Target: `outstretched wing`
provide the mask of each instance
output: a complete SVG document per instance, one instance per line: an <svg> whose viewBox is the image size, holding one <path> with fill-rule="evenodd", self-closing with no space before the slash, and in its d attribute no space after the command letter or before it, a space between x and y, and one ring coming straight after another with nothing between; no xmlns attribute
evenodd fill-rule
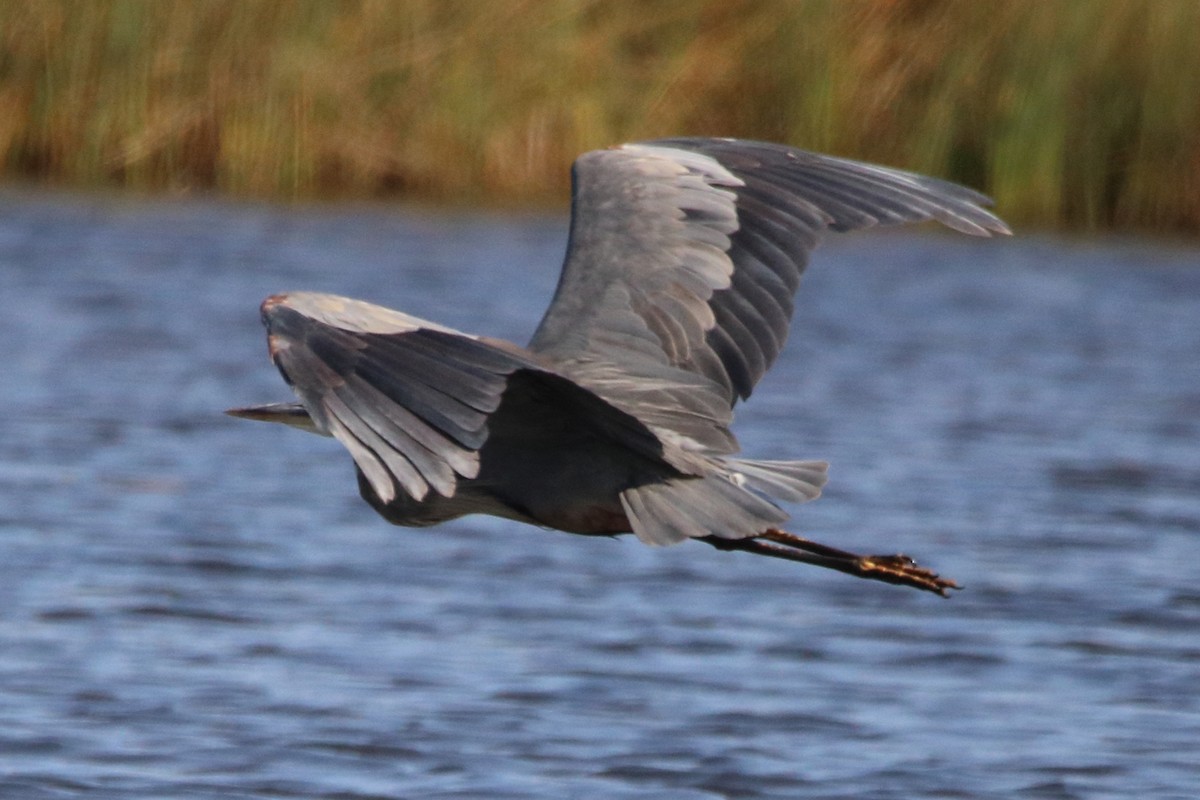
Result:
<svg viewBox="0 0 1200 800"><path fill-rule="evenodd" d="M737 399L746 397L777 357L785 341L793 309L793 297L809 255L824 232L933 220L973 236L1009 232L1003 222L982 208L989 199L964 187L910 173L761 142L681 138L634 144L583 154L573 166L573 213L567 255L556 294L529 346L565 373L660 432L680 437L682 445L717 453L735 452L737 445L727 428Z"/></svg>
<svg viewBox="0 0 1200 800"><path fill-rule="evenodd" d="M419 501L432 489L444 496L453 496L459 475L468 479L479 474L479 450L486 439L488 415L498 407L511 373L535 365L514 345L509 349L405 314L360 301L325 294L294 293L270 297L261 305L272 359L299 397L317 429L335 437L346 447L384 504L394 499L398 487Z"/></svg>

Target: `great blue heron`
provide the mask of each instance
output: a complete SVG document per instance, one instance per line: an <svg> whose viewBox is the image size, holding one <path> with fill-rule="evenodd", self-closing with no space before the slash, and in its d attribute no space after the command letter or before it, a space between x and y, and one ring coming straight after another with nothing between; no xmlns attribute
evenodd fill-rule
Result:
<svg viewBox="0 0 1200 800"><path fill-rule="evenodd" d="M356 299L304 292L273 295L260 306L271 357L301 401L229 410L234 416L285 423L338 439L354 457L361 496L387 520L401 526L425 526L477 512L579 534L606 536L631 532L648 545L668 545L695 538L716 547L798 561L944 595L957 585L901 555L861 556L779 530L788 515L767 498L798 502L816 499L827 479L825 461L756 461L734 457L739 447L730 429L734 404L747 397L780 352L789 327L795 289L812 250L825 232L933 220L972 236L1010 232L978 192L941 180L768 143L710 138L677 138L622 145L581 155L573 166L572 220L566 257L554 299L527 347L461 332Z"/></svg>

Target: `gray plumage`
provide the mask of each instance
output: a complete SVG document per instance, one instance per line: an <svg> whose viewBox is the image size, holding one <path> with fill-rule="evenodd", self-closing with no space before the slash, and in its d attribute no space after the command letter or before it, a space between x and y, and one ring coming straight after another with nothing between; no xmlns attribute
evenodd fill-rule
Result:
<svg viewBox="0 0 1200 800"><path fill-rule="evenodd" d="M816 498L825 482L824 461L756 461L732 457L739 449L730 427L736 402L746 399L783 348L791 320L794 294L811 252L825 232L933 220L973 236L1009 232L1003 222L983 208L988 198L961 186L905 172L770 144L726 139L667 139L586 153L574 163L572 217L566 260L553 300L527 348L465 334L388 309L331 295L296 293L272 296L261 306L273 359L301 402L232 410L238 416L284 422L337 438L352 453L363 495L389 522L423 526L470 513L486 513L582 534L634 533L648 544L670 544L687 539L830 567L854 574L943 593L955 585L901 556L858 556L779 531L788 515L769 499L801 502Z"/></svg>

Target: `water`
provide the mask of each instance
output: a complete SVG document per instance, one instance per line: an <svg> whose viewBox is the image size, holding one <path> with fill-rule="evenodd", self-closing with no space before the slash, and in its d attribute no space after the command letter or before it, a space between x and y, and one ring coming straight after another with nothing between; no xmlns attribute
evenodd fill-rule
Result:
<svg viewBox="0 0 1200 800"><path fill-rule="evenodd" d="M525 341L553 288L566 225L559 217L436 213L378 207L282 208L191 200L120 200L10 191L0 197L0 714L0 798L46 798L1190 798L1200 795L1200 588L1196 585L1200 506L1200 250L1139 240L1070 240L1031 236L985 243L928 231L839 237L821 252L803 285L791 347L737 420L744 449L758 457L827 457L834 465L826 497L796 510L793 530L862 551L907 551L968 586L951 600L699 545L653 550L631 541L590 540L474 517L421 532L390 528L357 498L349 459L333 441L223 417L224 407L288 397L267 357L255 305L270 292L306 288L359 296L473 331Z"/></svg>

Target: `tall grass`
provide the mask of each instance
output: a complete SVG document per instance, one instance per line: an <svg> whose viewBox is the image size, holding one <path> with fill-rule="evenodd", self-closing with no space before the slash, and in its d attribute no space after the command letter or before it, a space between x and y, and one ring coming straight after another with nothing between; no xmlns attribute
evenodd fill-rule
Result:
<svg viewBox="0 0 1200 800"><path fill-rule="evenodd" d="M234 193L289 196L403 194L439 199L541 201L565 195L569 160L580 151L631 139L684 133L753 136L888 163L960 180L992 192L1006 217L1046 225L1200 231L1200 3L1192 0L896 0L873 2L754 0L358 0L41 0L0 0L0 167L5 174L63 182L158 189L209 187Z"/></svg>

